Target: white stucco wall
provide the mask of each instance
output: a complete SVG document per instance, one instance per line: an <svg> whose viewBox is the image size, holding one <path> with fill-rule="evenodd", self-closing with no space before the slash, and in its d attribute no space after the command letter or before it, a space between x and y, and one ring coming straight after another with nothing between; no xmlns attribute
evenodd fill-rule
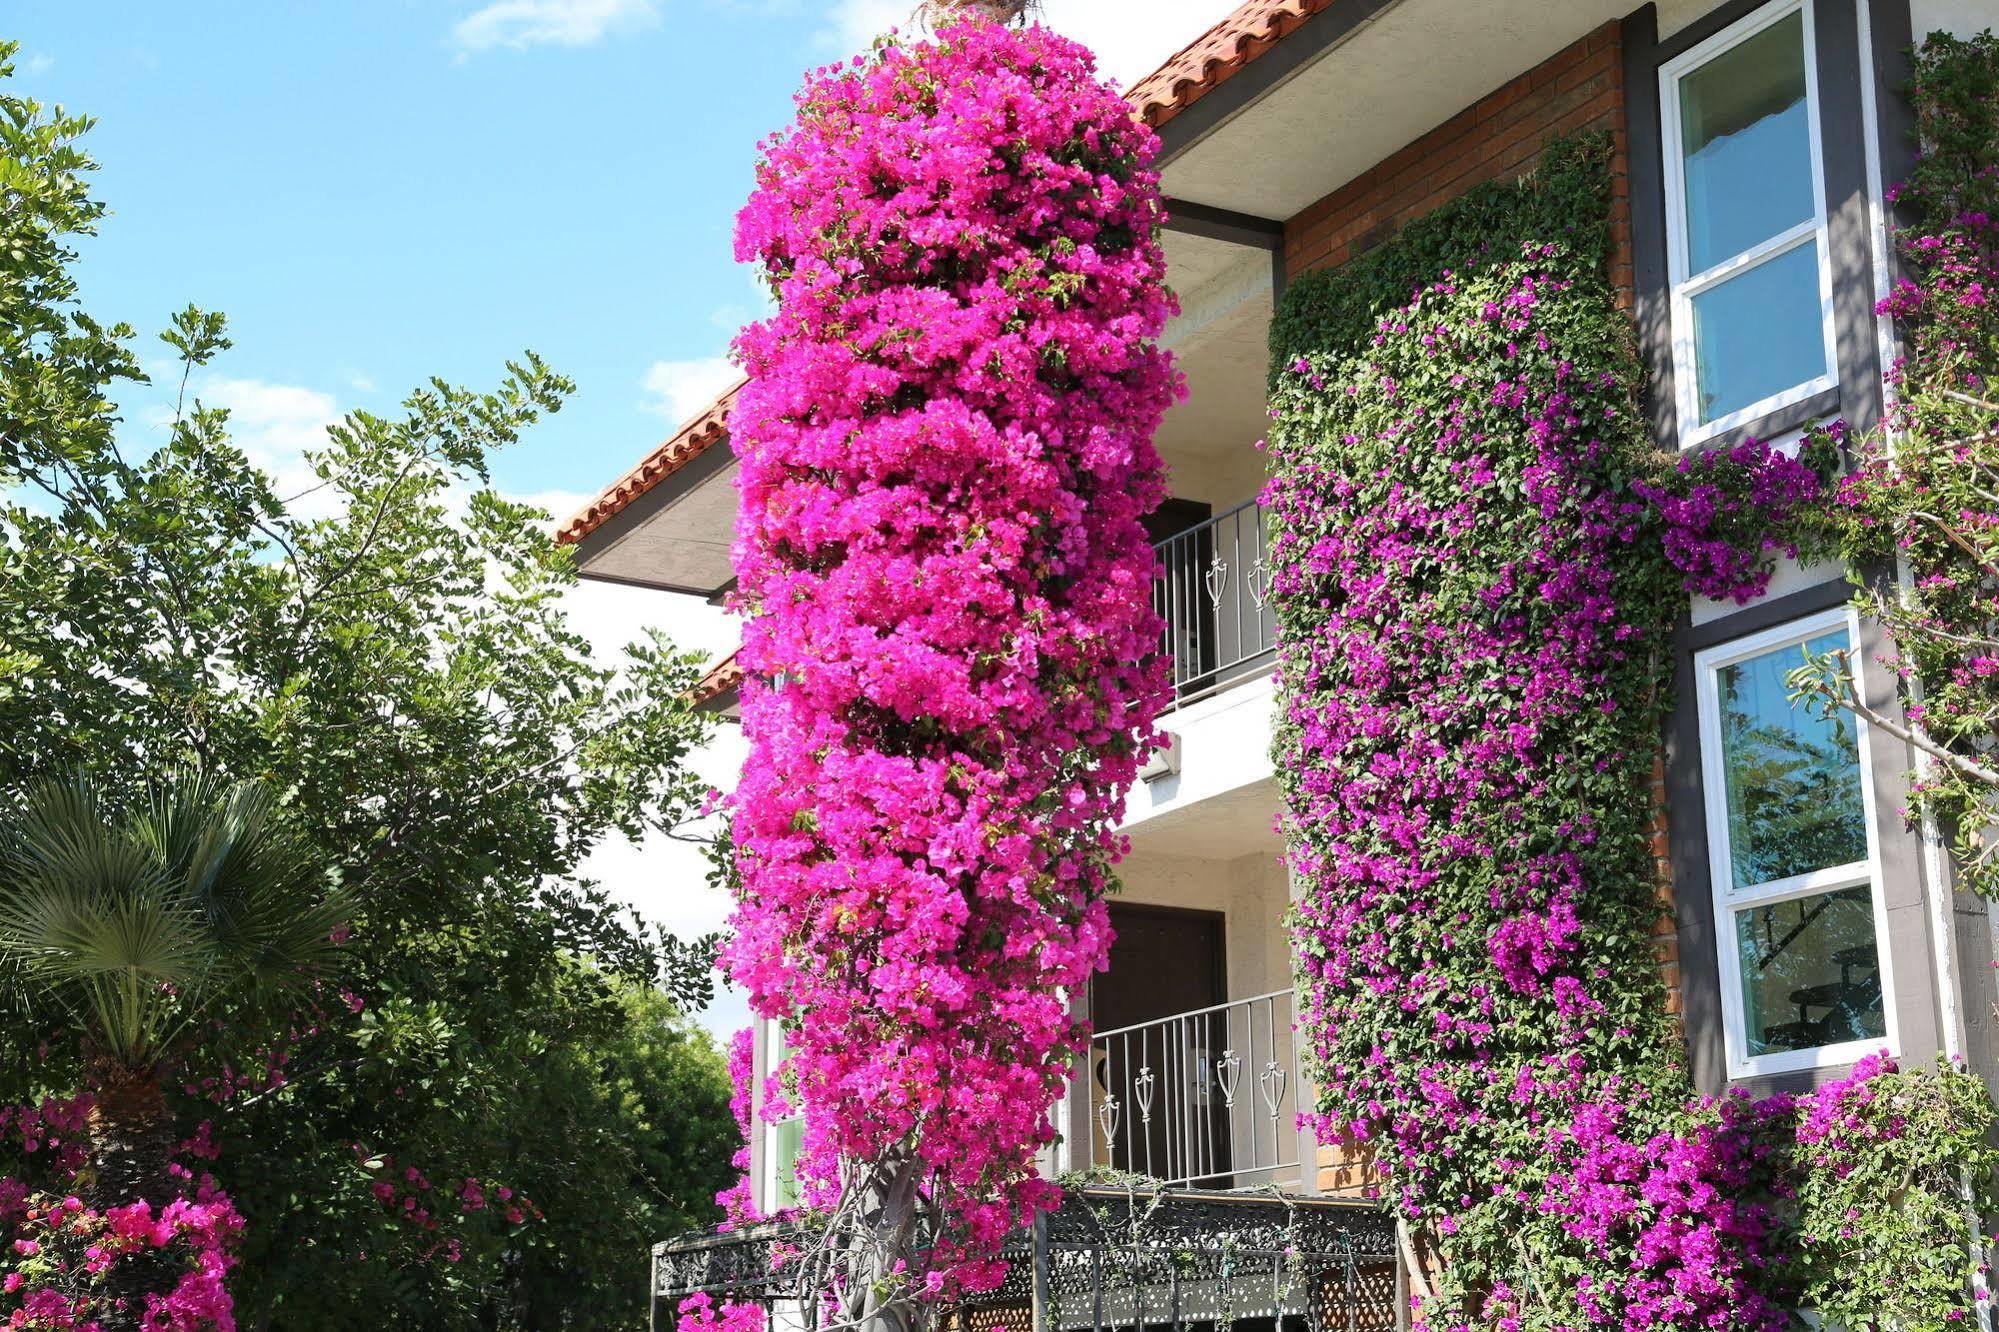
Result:
<svg viewBox="0 0 1999 1332"><path fill-rule="evenodd" d="M1117 900L1140 904L1219 912L1223 915L1227 998L1239 999L1288 988L1292 974L1282 920L1289 900L1287 872L1279 859L1274 837L1269 851L1223 860L1137 852L1119 867L1124 889Z"/></svg>
<svg viewBox="0 0 1999 1332"><path fill-rule="evenodd" d="M1999 4L1992 0L1911 0L1912 30L1918 41L1935 31L1946 31L1960 37L1969 37L1989 27L1999 27Z"/></svg>
<svg viewBox="0 0 1999 1332"><path fill-rule="evenodd" d="M1169 713L1160 723L1177 744L1178 771L1136 784L1128 796L1122 829L1138 839L1173 835L1176 830L1212 824L1226 850L1213 850L1213 841L1195 841L1174 847L1180 854L1228 859L1252 849L1235 838L1233 830L1245 826L1244 820L1209 803L1243 792L1245 788L1271 780L1273 769L1270 753L1274 707L1274 680L1264 675Z"/></svg>

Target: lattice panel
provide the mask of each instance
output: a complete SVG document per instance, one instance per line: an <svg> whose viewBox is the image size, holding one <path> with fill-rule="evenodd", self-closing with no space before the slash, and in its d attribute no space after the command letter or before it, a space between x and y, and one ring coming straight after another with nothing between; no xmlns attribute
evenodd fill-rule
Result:
<svg viewBox="0 0 1999 1332"><path fill-rule="evenodd" d="M939 1322L944 1332L1034 1332L1032 1305L1008 1305L962 1306L948 1311Z"/></svg>

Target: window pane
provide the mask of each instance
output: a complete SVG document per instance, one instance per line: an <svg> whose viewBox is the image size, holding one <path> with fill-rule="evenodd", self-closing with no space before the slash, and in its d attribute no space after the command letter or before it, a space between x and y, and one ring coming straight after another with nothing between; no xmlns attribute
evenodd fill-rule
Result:
<svg viewBox="0 0 1999 1332"><path fill-rule="evenodd" d="M1738 953L1741 963L1746 1050L1752 1056L1885 1037L1886 1025L1870 888L1859 886L1812 897L1751 908L1735 914Z"/></svg>
<svg viewBox="0 0 1999 1332"><path fill-rule="evenodd" d="M768 1140L770 1148L775 1154L777 1196L774 1200L774 1211L794 1208L799 1205L800 1193L795 1173L795 1164L802 1148L804 1122L802 1118L792 1118L769 1126Z"/></svg>
<svg viewBox="0 0 1999 1332"><path fill-rule="evenodd" d="M1816 709L1790 703L1785 675L1803 664L1806 646L1815 654L1849 645L1845 631L1834 632L1723 668L1718 673L1729 843L1735 889L1747 888L1813 871L1865 861L1867 854L1864 807L1856 737L1845 711L1823 718Z"/></svg>
<svg viewBox="0 0 1999 1332"><path fill-rule="evenodd" d="M1699 274L1813 216L1812 171L1802 13L1794 13L1726 51L1679 81L1690 274Z"/></svg>
<svg viewBox="0 0 1999 1332"><path fill-rule="evenodd" d="M1811 240L1697 295L1692 299L1700 417L1705 424L1823 375L1826 368L1817 243Z"/></svg>

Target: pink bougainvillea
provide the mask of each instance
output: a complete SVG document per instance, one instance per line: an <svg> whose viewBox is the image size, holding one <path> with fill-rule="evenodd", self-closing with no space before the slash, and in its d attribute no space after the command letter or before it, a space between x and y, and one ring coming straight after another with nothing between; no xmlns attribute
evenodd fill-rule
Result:
<svg viewBox="0 0 1999 1332"><path fill-rule="evenodd" d="M754 1303L725 1301L718 1306L708 1294L696 1293L677 1305L677 1332L766 1332L769 1316L763 1307Z"/></svg>
<svg viewBox="0 0 1999 1332"><path fill-rule="evenodd" d="M15 1173L0 1177L0 1327L23 1330L64 1329L92 1332L110 1312L106 1281L122 1264L145 1261L171 1274L172 1284L130 1311L144 1332L234 1332L233 1303L225 1285L244 1223L231 1202L212 1179L177 1163L170 1168L179 1194L162 1204L91 1205L75 1194L84 1162L89 1096L22 1107L0 1107L0 1139ZM212 1160L213 1146L206 1122L181 1146L179 1155Z"/></svg>
<svg viewBox="0 0 1999 1332"><path fill-rule="evenodd" d="M1764 594L1774 570L1772 552L1796 558L1800 553L1797 516L1826 492L1825 480L1805 459L1751 438L1732 448L1700 451L1683 456L1673 472L1655 484L1635 482L1632 491L1654 504L1660 523L1663 555L1681 573L1687 590L1697 596L1746 604ZM1818 437L1824 447L1837 452L1844 439L1843 425L1835 423Z"/></svg>
<svg viewBox="0 0 1999 1332"><path fill-rule="evenodd" d="M1153 137L1094 73L1087 50L1050 32L971 22L816 73L804 85L794 126L764 144L755 193L738 221L737 256L763 265L779 307L736 344L750 379L731 417L741 500L736 546L748 759L734 805L739 902L725 964L760 1014L793 1024L783 1078L806 1127L798 1174L808 1202L829 1203L851 1163L911 1162L940 1239L922 1289L991 1285L1000 1269L986 1259L1010 1227L1055 1196L1032 1167L1084 1033L1067 996L1105 963L1115 824L1165 696L1144 517L1164 496L1151 433L1180 388L1157 337L1173 307L1164 285Z"/></svg>
<svg viewBox="0 0 1999 1332"><path fill-rule="evenodd" d="M723 1229L731 1229L764 1220L756 1204L755 1183L751 1173L752 1153L749 1141L753 1130L753 1092L755 1033L753 1026L737 1030L731 1040L727 1062L732 1088L730 1105L733 1118L742 1137L742 1144L732 1158L731 1165L740 1173L736 1182L716 1195L716 1202L724 1211Z"/></svg>

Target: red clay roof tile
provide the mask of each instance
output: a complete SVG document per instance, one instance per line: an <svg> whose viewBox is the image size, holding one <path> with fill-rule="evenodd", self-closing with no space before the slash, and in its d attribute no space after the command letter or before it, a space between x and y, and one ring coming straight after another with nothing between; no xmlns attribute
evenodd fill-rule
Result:
<svg viewBox="0 0 1999 1332"><path fill-rule="evenodd" d="M1246 0L1231 13L1127 91L1126 97L1146 123L1158 129L1257 59L1316 14L1330 7L1336 0Z"/></svg>
<svg viewBox="0 0 1999 1332"><path fill-rule="evenodd" d="M691 691L690 702L696 709L709 704L740 688L745 674L739 659L739 650L732 652L707 670Z"/></svg>
<svg viewBox="0 0 1999 1332"><path fill-rule="evenodd" d="M557 529L555 538L559 544L572 544L593 532L640 497L727 437L727 417L742 386L740 382L684 425L646 457L639 465Z"/></svg>

